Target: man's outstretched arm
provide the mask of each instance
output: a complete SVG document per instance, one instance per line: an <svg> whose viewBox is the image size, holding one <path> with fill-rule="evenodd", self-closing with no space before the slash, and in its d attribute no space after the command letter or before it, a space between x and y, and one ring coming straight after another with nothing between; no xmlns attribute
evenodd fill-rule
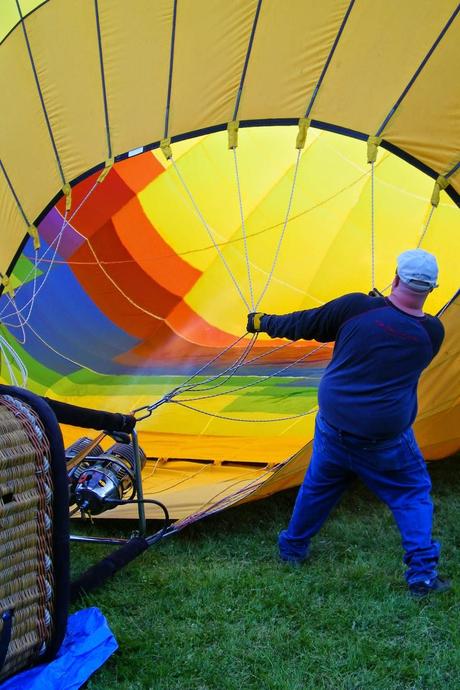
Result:
<svg viewBox="0 0 460 690"><path fill-rule="evenodd" d="M276 337L285 338L292 340L305 339L309 340L313 339L322 342L331 342L336 339L338 331L343 323L354 315L366 310L369 297L361 293L351 293L333 300L318 308L294 312L284 315L273 315L258 313L248 314L247 332L265 332L272 338Z"/></svg>

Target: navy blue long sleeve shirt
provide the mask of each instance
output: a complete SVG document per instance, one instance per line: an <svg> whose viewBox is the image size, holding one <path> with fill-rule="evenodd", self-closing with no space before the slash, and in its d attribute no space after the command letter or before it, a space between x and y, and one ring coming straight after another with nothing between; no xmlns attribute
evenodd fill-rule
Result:
<svg viewBox="0 0 460 690"><path fill-rule="evenodd" d="M437 317L426 315L418 317L407 314L383 297L371 297L361 293L351 293L331 301L321 307L280 316L264 315L261 320L261 330L273 337L281 337L293 340L304 339L335 343L333 355L319 386L318 401L321 413L328 422L338 429L364 438L381 439L397 436L413 423L417 412L417 386L420 375L440 349L444 335L443 325Z"/></svg>

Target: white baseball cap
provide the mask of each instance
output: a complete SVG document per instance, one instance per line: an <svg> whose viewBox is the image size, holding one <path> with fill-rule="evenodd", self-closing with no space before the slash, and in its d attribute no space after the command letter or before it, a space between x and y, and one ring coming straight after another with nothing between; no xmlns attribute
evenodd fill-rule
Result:
<svg viewBox="0 0 460 690"><path fill-rule="evenodd" d="M438 271L438 267L436 259L433 255L426 251L420 248L405 251L397 257L397 274L404 283L411 289L417 292L427 292L437 286Z"/></svg>

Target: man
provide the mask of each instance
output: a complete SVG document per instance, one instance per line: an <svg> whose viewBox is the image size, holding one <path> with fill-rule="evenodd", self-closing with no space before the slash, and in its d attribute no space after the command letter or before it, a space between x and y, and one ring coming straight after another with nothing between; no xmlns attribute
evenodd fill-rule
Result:
<svg viewBox="0 0 460 690"><path fill-rule="evenodd" d="M298 563L306 559L311 538L317 533L355 475L359 476L368 487L390 507L400 531L405 552L406 580L412 595L420 596L449 589L450 581L439 577L437 571L440 546L431 536L433 511L430 477L411 428L417 413L417 386L420 375L440 349L445 331L438 318L425 314L422 309L427 296L436 286L438 269L435 257L422 249L405 251L398 257L396 273L389 298L358 293L347 294L318 308L280 316L252 313L248 317L248 332L265 332L272 337L284 337L292 340L313 339L322 342L336 341L333 355L319 386L318 395L319 406L311 461L299 492L288 528L279 534L279 547L281 560Z"/></svg>

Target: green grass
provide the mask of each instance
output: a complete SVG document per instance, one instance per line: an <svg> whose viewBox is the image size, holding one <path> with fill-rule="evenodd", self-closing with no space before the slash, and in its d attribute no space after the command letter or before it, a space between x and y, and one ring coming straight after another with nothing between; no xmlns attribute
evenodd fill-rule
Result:
<svg viewBox="0 0 460 690"><path fill-rule="evenodd" d="M437 512L435 534L443 542L442 569L458 582L454 591L425 602L410 599L404 584L399 537L388 510L359 485L349 493L315 540L310 561L298 570L277 562L276 535L288 521L295 493L290 491L259 502L228 511L196 525L150 549L104 587L80 602L79 607L95 605L102 609L120 645L120 649L88 683L89 690L156 688L160 690L431 690L460 688L460 633L459 618L460 556L456 546L460 525L460 478L458 457L431 466ZM108 547L72 544L73 574L108 552ZM117 535L130 524L113 522L92 528L92 532Z"/></svg>

